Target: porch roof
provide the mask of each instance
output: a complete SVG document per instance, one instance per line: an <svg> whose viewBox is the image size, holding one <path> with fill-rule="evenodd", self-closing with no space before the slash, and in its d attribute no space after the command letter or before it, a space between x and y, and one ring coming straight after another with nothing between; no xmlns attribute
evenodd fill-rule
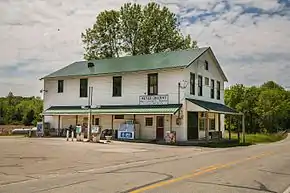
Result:
<svg viewBox="0 0 290 193"><path fill-rule="evenodd" d="M210 112L220 113L225 114L231 114L242 115L242 113L240 113L237 111L223 104L210 102L206 101L202 101L200 100L187 98L186 100L197 105L202 108Z"/></svg>
<svg viewBox="0 0 290 193"><path fill-rule="evenodd" d="M92 115L93 114L174 114L180 109L182 105L180 104L169 104L167 105L103 105L99 106L96 108L91 108ZM82 108L82 106L51 106L50 108L46 109L43 113L43 115L76 115L87 114L89 113L89 109Z"/></svg>

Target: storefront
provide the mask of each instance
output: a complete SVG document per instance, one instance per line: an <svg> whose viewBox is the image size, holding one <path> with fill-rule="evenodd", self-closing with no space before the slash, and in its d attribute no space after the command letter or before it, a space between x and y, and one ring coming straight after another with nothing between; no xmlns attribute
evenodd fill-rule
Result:
<svg viewBox="0 0 290 193"><path fill-rule="evenodd" d="M101 129L112 129L116 132L126 121L132 121L139 130L135 138L144 139L156 139L163 140L167 131L176 131L178 139L182 140L183 132L181 124L177 124L177 119L178 117L177 112L181 109L182 105L180 104L167 104L163 105L106 105L98 106L97 108L87 109L80 106L53 106L49 108L43 113L45 122L49 122L51 128L62 129L67 128L71 125L74 127L80 125L87 129L89 117L89 111L91 111L91 124L100 126Z"/></svg>

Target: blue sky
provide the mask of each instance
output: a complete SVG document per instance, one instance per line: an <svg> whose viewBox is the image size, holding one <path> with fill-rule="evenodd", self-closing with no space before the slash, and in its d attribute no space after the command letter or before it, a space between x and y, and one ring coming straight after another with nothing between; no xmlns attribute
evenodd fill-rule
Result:
<svg viewBox="0 0 290 193"><path fill-rule="evenodd" d="M229 79L229 84L242 83L248 85L258 85L268 80L273 80L285 86L290 87L290 0L160 0L155 1L168 7L177 14L181 24L181 29L184 34L189 34L198 41L199 46L211 46ZM82 60L83 54L83 48L80 35L86 28L91 27L98 13L107 9L118 9L124 2L134 2L145 4L150 1L142 0L129 1L121 0L108 0L104 1L98 0L55 0L51 1L45 0L0 0L0 7L0 92L0 96L6 96L10 90L16 95L40 95L39 91L42 87L42 83L39 78L71 63L78 60Z"/></svg>

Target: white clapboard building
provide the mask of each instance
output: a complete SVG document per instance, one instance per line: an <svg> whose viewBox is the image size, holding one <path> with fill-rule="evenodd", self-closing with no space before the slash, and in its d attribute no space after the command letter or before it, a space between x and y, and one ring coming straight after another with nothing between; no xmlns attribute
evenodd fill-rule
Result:
<svg viewBox="0 0 290 193"><path fill-rule="evenodd" d="M211 48L205 47L203 48L166 52L147 55L131 56L109 59L75 62L42 78L44 82L44 110L43 115L44 121L49 123L51 128L67 128L71 125L88 125L88 113L89 89L93 88L91 103L91 119L93 125L98 125L103 129L111 129L118 130L123 123L130 121L138 125L139 130L137 138L144 139L163 139L167 131L175 131L177 141L183 141L207 138L215 131L224 132L224 114L238 114L236 111L224 105L224 83L227 79Z"/></svg>

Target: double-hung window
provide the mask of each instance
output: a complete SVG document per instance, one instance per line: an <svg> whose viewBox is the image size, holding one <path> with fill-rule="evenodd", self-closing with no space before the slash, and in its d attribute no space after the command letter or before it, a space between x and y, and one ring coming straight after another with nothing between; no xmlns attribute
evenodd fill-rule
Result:
<svg viewBox="0 0 290 193"><path fill-rule="evenodd" d="M115 76L117 77L113 77L113 96L116 97L120 97L122 94L122 76Z"/></svg>
<svg viewBox="0 0 290 193"><path fill-rule="evenodd" d="M191 72L190 75L190 93L191 95L195 95L195 74Z"/></svg>
<svg viewBox="0 0 290 193"><path fill-rule="evenodd" d="M80 97L83 98L88 97L88 79L80 79Z"/></svg>
<svg viewBox="0 0 290 193"><path fill-rule="evenodd" d="M148 95L158 95L158 74L156 73L152 74L148 74Z"/></svg>
<svg viewBox="0 0 290 193"><path fill-rule="evenodd" d="M203 83L202 79L203 79L201 75L198 75L198 96L202 96L203 94L203 89L202 88L203 86L202 81Z"/></svg>
<svg viewBox="0 0 290 193"><path fill-rule="evenodd" d="M221 81L217 81L217 99L220 100L220 88L221 90L220 86L221 88L220 82Z"/></svg>
<svg viewBox="0 0 290 193"><path fill-rule="evenodd" d="M215 81L212 79L211 80L211 90L210 94L212 99L214 99L215 92L214 88L215 84L214 86Z"/></svg>
<svg viewBox="0 0 290 193"><path fill-rule="evenodd" d="M63 93L64 87L64 80L58 80L58 93Z"/></svg>

